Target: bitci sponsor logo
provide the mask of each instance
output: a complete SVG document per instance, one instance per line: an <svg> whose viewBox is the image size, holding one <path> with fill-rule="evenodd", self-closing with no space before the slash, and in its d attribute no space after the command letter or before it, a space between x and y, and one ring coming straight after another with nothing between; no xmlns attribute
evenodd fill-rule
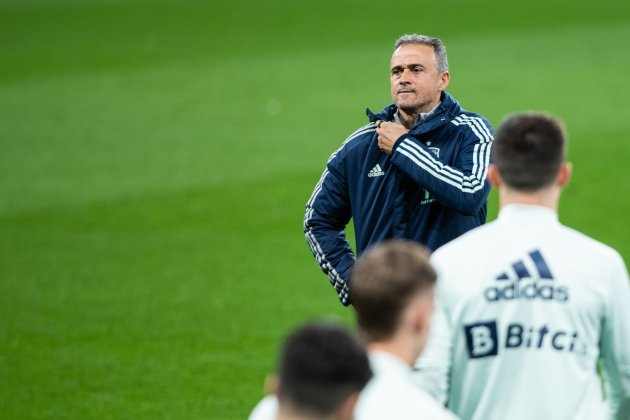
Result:
<svg viewBox="0 0 630 420"><path fill-rule="evenodd" d="M577 331L571 331L560 328L553 328L546 324L539 326L533 326L520 323L509 323L501 330L496 320L467 324L463 326L465 335L468 354L471 359L475 359L496 356L502 351L521 350L538 350L547 348L555 351L582 354L586 354L587 350L585 343L581 340Z"/></svg>

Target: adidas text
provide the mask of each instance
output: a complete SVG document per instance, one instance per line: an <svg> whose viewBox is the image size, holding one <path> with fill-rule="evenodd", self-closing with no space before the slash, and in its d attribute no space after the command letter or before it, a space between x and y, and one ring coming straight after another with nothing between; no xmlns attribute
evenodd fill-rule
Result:
<svg viewBox="0 0 630 420"><path fill-rule="evenodd" d="M551 284L541 284L535 281L529 281L517 280L503 287L489 287L484 291L484 295L487 301L491 302L517 300L532 300L539 299L547 301L554 301L565 302L569 300L568 288L563 286L555 287Z"/></svg>

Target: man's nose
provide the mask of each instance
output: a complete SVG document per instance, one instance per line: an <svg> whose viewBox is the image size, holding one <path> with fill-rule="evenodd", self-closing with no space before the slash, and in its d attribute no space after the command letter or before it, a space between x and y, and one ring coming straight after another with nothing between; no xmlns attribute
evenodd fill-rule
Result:
<svg viewBox="0 0 630 420"><path fill-rule="evenodd" d="M411 71L408 69L403 69L403 70L400 77L400 83L405 83L405 84L409 83L409 76L411 75Z"/></svg>

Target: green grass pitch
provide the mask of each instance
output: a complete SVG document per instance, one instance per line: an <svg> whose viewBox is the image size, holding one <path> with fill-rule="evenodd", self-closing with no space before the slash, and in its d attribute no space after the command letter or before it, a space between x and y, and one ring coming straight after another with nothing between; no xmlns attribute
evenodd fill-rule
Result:
<svg viewBox="0 0 630 420"><path fill-rule="evenodd" d="M316 265L302 235L303 208L329 156L350 132L365 123L364 106L378 109L388 103L388 63L393 41L402 33L417 32L441 36L449 50L452 78L449 90L468 109L485 114L495 126L507 113L531 109L553 112L566 120L570 135L570 159L574 164L574 180L563 196L560 213L563 222L613 246L630 262L628 219L630 212L630 182L626 167L630 156L629 75L630 7L625 0L594 2L536 0L511 4L500 1L474 2L292 1L0 0L0 419L242 419L262 396L262 378L273 368L278 345L288 330L307 319L326 315L351 325L351 314L339 305L330 285ZM495 193L490 198L490 218L497 216Z"/></svg>

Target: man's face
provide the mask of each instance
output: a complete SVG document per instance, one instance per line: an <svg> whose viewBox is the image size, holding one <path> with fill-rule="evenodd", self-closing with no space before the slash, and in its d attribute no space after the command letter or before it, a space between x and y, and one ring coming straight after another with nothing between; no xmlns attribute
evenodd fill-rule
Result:
<svg viewBox="0 0 630 420"><path fill-rule="evenodd" d="M431 46L418 44L407 44L398 48L392 56L390 68L391 93L393 100L398 108L408 114L413 114L430 111L439 101L441 92L446 88L450 77L448 71L438 74L436 56Z"/></svg>

